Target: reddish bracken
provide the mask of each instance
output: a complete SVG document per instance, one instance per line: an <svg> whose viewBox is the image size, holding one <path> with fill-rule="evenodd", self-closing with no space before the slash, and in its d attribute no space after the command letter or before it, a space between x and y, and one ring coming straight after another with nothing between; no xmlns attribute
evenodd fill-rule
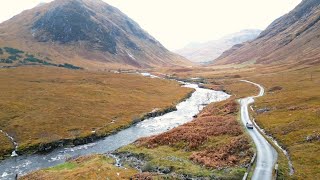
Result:
<svg viewBox="0 0 320 180"><path fill-rule="evenodd" d="M145 146L149 148L154 148L161 145L168 145L173 146L177 143L183 142L185 144L185 148L189 150L194 150L205 143L210 137L214 136L225 135L227 134L233 136L237 136L242 134L241 129L239 125L233 118L229 117L215 116L216 117L209 116L211 117L200 117L193 121L185 124L162 134L146 138L143 138L137 141L138 144Z"/></svg>
<svg viewBox="0 0 320 180"><path fill-rule="evenodd" d="M130 179L132 180L153 180L155 175L156 176L159 174L147 172L144 172L142 173L137 174Z"/></svg>
<svg viewBox="0 0 320 180"><path fill-rule="evenodd" d="M195 162L202 164L208 167L213 167L215 168L229 166L234 166L240 163L246 162L250 160L250 158L253 154L253 153L250 149L250 145L246 137L242 136L238 136L240 137L235 137L231 140L232 141L224 146L222 146L215 148L209 148L199 152L195 152L191 155L190 159L194 161Z"/></svg>
<svg viewBox="0 0 320 180"><path fill-rule="evenodd" d="M237 104L233 99L230 100L210 105L203 110L195 120L180 126L164 133L150 137L139 139L136 143L136 145L150 148L154 148L165 145L193 152L189 159L195 162L210 167L218 168L217 167L233 166L247 163L252 155L252 151L247 137L243 135L243 132L240 125L236 120ZM207 144L210 139L223 136L222 144L211 145Z"/></svg>

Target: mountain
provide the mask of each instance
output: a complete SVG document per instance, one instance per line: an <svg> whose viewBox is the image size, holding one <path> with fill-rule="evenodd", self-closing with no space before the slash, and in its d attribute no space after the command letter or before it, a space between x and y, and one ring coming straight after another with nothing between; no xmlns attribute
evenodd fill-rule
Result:
<svg viewBox="0 0 320 180"><path fill-rule="evenodd" d="M89 68L139 67L146 68L150 67L184 65L189 63L186 59L169 51L154 38L145 31L135 22L119 10L100 0L56 0L50 3L41 4L32 9L27 10L5 22L0 25L0 47L10 47L37 54L47 57L58 63L70 63Z"/></svg>
<svg viewBox="0 0 320 180"><path fill-rule="evenodd" d="M243 63L254 64L310 64L320 63L320 0L303 0L297 7L287 14L277 19L253 41L237 45L222 54L219 58L214 61L214 64L218 65L225 64L239 64Z"/></svg>
<svg viewBox="0 0 320 180"><path fill-rule="evenodd" d="M215 59L221 55L224 51L232 47L233 45L241 43L255 39L262 32L259 30L253 30L249 29L251 30L245 30L232 34L226 36L220 39L206 42L204 43L192 43L188 45L182 49L175 51L177 53L185 57L194 62L201 63L211 61Z"/></svg>

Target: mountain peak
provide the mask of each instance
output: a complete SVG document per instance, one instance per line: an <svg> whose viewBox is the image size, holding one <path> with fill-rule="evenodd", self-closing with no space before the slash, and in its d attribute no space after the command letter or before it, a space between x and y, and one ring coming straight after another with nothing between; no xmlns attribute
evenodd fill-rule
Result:
<svg viewBox="0 0 320 180"><path fill-rule="evenodd" d="M94 18L96 13L85 5L82 0L69 0L62 3L58 2L59 6L53 8L48 11L33 24L32 29L33 35L38 41L43 42L51 41L65 44L66 43L76 42L83 41L87 41L91 47L93 46L100 50L110 52L108 53L114 54L117 52L116 47L117 44L115 39L118 34L119 36L119 29L115 28L111 26L108 28L101 23L97 23L97 19ZM138 49L137 47L134 48Z"/></svg>
<svg viewBox="0 0 320 180"><path fill-rule="evenodd" d="M55 52L55 56L65 59L72 59L76 58L84 60L88 59L102 62L122 64L138 67L163 66L171 66L174 64L184 64L187 60L170 52L165 48L154 38L145 31L135 22L116 8L100 0L56 0L52 2L26 11L21 14L0 25L0 44L2 39L3 44L12 42L16 48L33 51L35 50L39 53L44 53L49 55L52 53L47 51L48 48ZM19 47L15 41L20 40ZM10 35L1 37L1 33L3 34ZM32 46L29 45L32 41ZM10 37L16 37L11 39Z"/></svg>

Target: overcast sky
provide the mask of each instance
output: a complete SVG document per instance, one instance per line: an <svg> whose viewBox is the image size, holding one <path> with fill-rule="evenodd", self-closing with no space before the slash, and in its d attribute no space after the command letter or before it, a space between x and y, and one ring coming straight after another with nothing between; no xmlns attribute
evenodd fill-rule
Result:
<svg viewBox="0 0 320 180"><path fill-rule="evenodd" d="M293 9L302 0L103 0L116 7L140 24L141 27L147 31L164 45L171 50L179 49L192 42L202 42L216 39L230 33L238 32L243 29L265 29L272 21ZM4 21L26 9L32 8L41 2L48 2L52 0L2 0L0 8L0 22Z"/></svg>

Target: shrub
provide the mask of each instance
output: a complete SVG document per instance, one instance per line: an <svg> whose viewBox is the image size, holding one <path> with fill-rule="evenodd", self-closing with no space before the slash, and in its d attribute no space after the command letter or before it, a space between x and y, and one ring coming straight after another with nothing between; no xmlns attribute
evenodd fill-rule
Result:
<svg viewBox="0 0 320 180"><path fill-rule="evenodd" d="M22 57L19 55L12 55L8 57L8 59L14 61L19 59L20 58Z"/></svg>
<svg viewBox="0 0 320 180"><path fill-rule="evenodd" d="M71 64L66 63L62 64L59 64L58 67L63 67L69 69L83 69L83 68L76 66L75 66Z"/></svg>
<svg viewBox="0 0 320 180"><path fill-rule="evenodd" d="M275 87L271 87L268 91L268 92L272 92L279 91L283 89L281 86L273 86Z"/></svg>
<svg viewBox="0 0 320 180"><path fill-rule="evenodd" d="M9 59L1 59L0 62L3 63L8 63L9 64L13 63L13 61Z"/></svg>
<svg viewBox="0 0 320 180"><path fill-rule="evenodd" d="M0 55L3 54L3 51L0 47Z"/></svg>
<svg viewBox="0 0 320 180"><path fill-rule="evenodd" d="M29 55L29 53L22 63L32 62L33 63L38 63L48 66L59 66L56 64L50 63L46 61L36 58L32 55Z"/></svg>
<svg viewBox="0 0 320 180"><path fill-rule="evenodd" d="M41 64L49 66L59 66L56 64L50 63L46 61L45 61Z"/></svg>
<svg viewBox="0 0 320 180"><path fill-rule="evenodd" d="M27 57L34 58L34 55L30 54L26 54Z"/></svg>
<svg viewBox="0 0 320 180"><path fill-rule="evenodd" d="M44 63L44 61L33 57L28 57L23 60L27 62L42 63L40 64Z"/></svg>
<svg viewBox="0 0 320 180"><path fill-rule="evenodd" d="M12 55L24 53L23 51L13 48L8 47L4 47L4 48L6 51L7 52Z"/></svg>
<svg viewBox="0 0 320 180"><path fill-rule="evenodd" d="M141 169L142 172L152 172L153 171L153 167L152 167L151 163L147 162Z"/></svg>

